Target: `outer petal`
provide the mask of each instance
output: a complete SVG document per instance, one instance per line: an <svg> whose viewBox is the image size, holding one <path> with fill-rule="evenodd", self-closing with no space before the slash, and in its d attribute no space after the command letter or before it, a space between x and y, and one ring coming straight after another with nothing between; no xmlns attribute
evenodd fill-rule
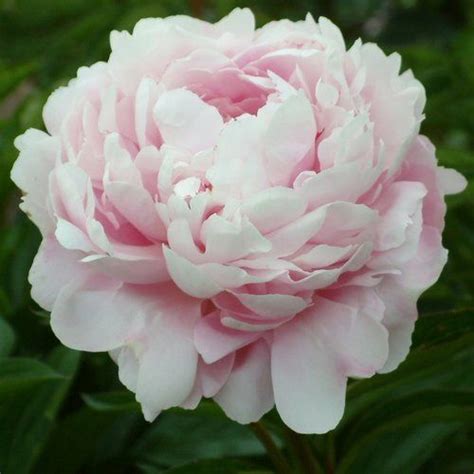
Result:
<svg viewBox="0 0 474 474"><path fill-rule="evenodd" d="M128 283L145 284L160 283L170 280L166 267L161 246L136 247L116 245L114 249L114 256L104 254L96 255L92 255L82 259L82 262L86 262L90 266L105 274Z"/></svg>
<svg viewBox="0 0 474 474"><path fill-rule="evenodd" d="M383 366L387 357L387 331L379 322L355 308L319 297L314 305L289 323L275 330L272 348L272 377L277 408L284 422L298 433L323 433L335 427L343 415L346 381L347 376L370 376Z"/></svg>
<svg viewBox="0 0 474 474"><path fill-rule="evenodd" d="M31 219L38 227L44 236L54 229L54 221L47 208L48 178L60 153L60 146L59 141L38 130L31 129L15 139L15 145L20 152L19 156L15 163L11 172L11 178L20 189L25 193L22 204L20 206L23 211L29 215Z"/></svg>
<svg viewBox="0 0 474 474"><path fill-rule="evenodd" d="M345 401L346 377L337 366L337 362L333 354L323 342L312 314L304 316L300 315L293 321L275 330L272 347L271 364L273 387L277 410L285 424L295 431L301 433L324 433L334 428L342 417Z"/></svg>
<svg viewBox="0 0 474 474"><path fill-rule="evenodd" d="M398 366L406 357L409 351L411 344L411 339L417 316L416 297L408 293L407 289L400 285L396 278L388 276L384 278L383 282L377 287L377 293L383 301L385 305L385 311L383 321L384 326L388 329L389 337L389 352L387 360L383 368L378 371L381 373L387 373L395 370Z"/></svg>
<svg viewBox="0 0 474 474"><path fill-rule="evenodd" d="M274 401L271 381L270 364L270 353L266 341L262 340L238 352L234 363L234 367L224 387L213 398L226 413L228 417L240 423L249 423L258 420L273 407Z"/></svg>
<svg viewBox="0 0 474 474"><path fill-rule="evenodd" d="M162 410L182 404L188 397L193 387L197 369L198 355L193 343L192 336L195 324L200 314L200 301L191 298L169 285L157 292L157 310L150 325L146 330L143 352L139 356L139 370L136 394L137 399L142 405L144 416L148 421L152 421Z"/></svg>
<svg viewBox="0 0 474 474"><path fill-rule="evenodd" d="M465 189L468 184L466 178L454 169L447 169L443 167L439 167L437 170L438 179L440 184L441 190L444 194L456 194L461 192Z"/></svg>
<svg viewBox="0 0 474 474"><path fill-rule="evenodd" d="M32 298L44 309L51 311L58 295L63 287L67 285L73 280L80 279L90 274L86 264L80 261L84 256L83 252L67 250L58 243L54 237L49 237L44 239L33 262L32 266L29 273L28 279L32 287Z"/></svg>
<svg viewBox="0 0 474 474"><path fill-rule="evenodd" d="M109 351L124 345L131 341L139 334L143 327L147 310L153 300L148 296L142 295L131 287L124 286L119 282L110 279L106 277L96 277L80 280L74 280L61 290L54 305L51 317L51 326L57 337L66 345L74 349L83 350L94 352L101 351Z"/></svg>

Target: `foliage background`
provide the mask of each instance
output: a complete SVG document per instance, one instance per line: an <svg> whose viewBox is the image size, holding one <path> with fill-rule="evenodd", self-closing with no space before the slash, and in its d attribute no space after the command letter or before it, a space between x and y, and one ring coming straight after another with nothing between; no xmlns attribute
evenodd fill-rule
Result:
<svg viewBox="0 0 474 474"><path fill-rule="evenodd" d="M474 2L470 0L291 0L255 1L213 0L0 0L0 470L3 474L134 473L272 473L271 464L251 429L229 422L212 403L204 403L196 412L169 411L151 425L144 422L132 397L118 383L114 365L105 354L82 354L60 347L48 327L48 316L31 302L26 275L39 243L39 233L17 209L19 195L8 178L16 154L12 139L28 127L42 128L41 109L50 92L73 76L78 66L108 58L108 32L113 29L130 29L139 18L184 13L215 21L236 6L252 6L259 24L278 18L302 19L308 10L316 17L324 14L341 26L349 44L358 37L379 42L387 52L397 49L403 56L405 68L410 67L427 88L428 102L423 130L437 144L440 163L457 168L470 179L474 176ZM335 432L323 437L306 437L327 473L400 473L461 474L473 472L474 466L474 244L474 186L471 182L466 192L450 199L445 244L450 249L450 260L439 282L422 297L412 354L396 373L350 384L346 416ZM279 429L274 412L264 420L287 455L295 457L288 436Z"/></svg>

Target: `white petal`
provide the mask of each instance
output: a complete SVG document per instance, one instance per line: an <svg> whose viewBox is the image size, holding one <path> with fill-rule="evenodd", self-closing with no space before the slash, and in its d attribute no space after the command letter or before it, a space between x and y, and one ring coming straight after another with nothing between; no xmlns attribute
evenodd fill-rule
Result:
<svg viewBox="0 0 474 474"><path fill-rule="evenodd" d="M271 249L271 243L261 235L254 225L244 218L239 224L232 223L216 214L214 214L203 223L201 231L201 238L206 247L206 256L210 261L220 263L230 262L247 256L252 254L269 252Z"/></svg>
<svg viewBox="0 0 474 474"><path fill-rule="evenodd" d="M449 169L442 167L438 167L437 172L438 182L440 183L441 191L445 194L456 194L461 192L465 189L468 184L466 178L454 169Z"/></svg>
<svg viewBox="0 0 474 474"><path fill-rule="evenodd" d="M255 27L255 19L252 11L248 8L235 8L226 16L216 23L215 27L218 32L222 33L231 33L239 38L243 38L250 42L254 33Z"/></svg>
<svg viewBox="0 0 474 474"><path fill-rule="evenodd" d="M228 288L235 288L241 286L252 279L247 277L247 273L237 267L211 263L196 265L190 262L177 254L167 247L163 247L164 254L168 270L171 277L181 290L190 295L199 298L209 298Z"/></svg>
<svg viewBox="0 0 474 474"><path fill-rule="evenodd" d="M271 232L291 222L297 218L303 215L306 209L305 199L289 188L281 187L271 187L247 199L242 203L241 212L248 217L251 222L263 233Z"/></svg>
<svg viewBox="0 0 474 474"><path fill-rule="evenodd" d="M176 89L162 94L155 105L154 112L155 119L165 143L179 148L183 148L195 153L214 146L218 136L223 126L223 120L216 108L205 103L195 94L185 89Z"/></svg>
<svg viewBox="0 0 474 474"><path fill-rule="evenodd" d="M314 145L316 134L316 124L312 108L307 98L299 94L290 98L278 108L269 126L264 139L265 154L267 175L273 185L288 185L295 169Z"/></svg>

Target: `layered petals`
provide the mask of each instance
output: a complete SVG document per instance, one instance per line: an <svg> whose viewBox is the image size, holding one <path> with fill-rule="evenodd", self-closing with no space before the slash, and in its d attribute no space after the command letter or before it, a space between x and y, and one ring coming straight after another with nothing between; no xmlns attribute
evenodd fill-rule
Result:
<svg viewBox="0 0 474 474"><path fill-rule="evenodd" d="M20 206L40 229L43 240L29 275L34 301L51 313L51 329L66 346L85 351L108 351L117 364L120 381L135 394L149 422L169 407L195 408L202 398L213 398L230 418L244 424L256 421L275 405L285 424L300 433L323 433L334 428L343 414L347 380L394 370L407 356L417 315L416 300L439 277L448 255L441 242L446 208L444 195L462 191L467 181L455 171L438 167L433 144L419 133L425 99L424 88L409 71L400 74L400 57L395 53L387 57L377 45L356 41L348 50L338 27L326 18L273 22L257 30L251 10L238 8L215 24L183 16L141 19L131 32L112 32L110 59L78 71L77 77L51 95L42 111L47 131L29 130L14 142L20 153L11 177L24 194Z"/></svg>

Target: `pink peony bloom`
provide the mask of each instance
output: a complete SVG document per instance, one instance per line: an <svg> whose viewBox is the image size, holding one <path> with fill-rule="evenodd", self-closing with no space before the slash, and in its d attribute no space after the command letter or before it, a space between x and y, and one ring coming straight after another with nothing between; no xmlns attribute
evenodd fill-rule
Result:
<svg viewBox="0 0 474 474"><path fill-rule="evenodd" d="M118 365L120 381L136 394L147 420L153 420L162 410L175 406L194 408L202 397L212 397L229 417L243 424L257 420L275 405L284 423L299 433L323 433L335 427L343 413L347 379L392 371L406 358L417 313L416 302L421 293L436 281L448 257L441 241L445 210L444 195L461 191L466 181L457 172L437 166L433 144L419 133L425 99L424 89L408 70L400 75L400 55L387 56L374 44L355 43L347 50L339 29L326 18L273 22L255 31L253 14L247 9L237 9L215 25L185 16L140 20L132 32L112 32L110 60L79 69L77 77L51 95L43 111L47 132L31 129L14 142L20 153L11 177L25 193L21 207L40 229L44 239L30 271L33 298L51 313L51 329L66 346L86 351L108 351Z"/></svg>

